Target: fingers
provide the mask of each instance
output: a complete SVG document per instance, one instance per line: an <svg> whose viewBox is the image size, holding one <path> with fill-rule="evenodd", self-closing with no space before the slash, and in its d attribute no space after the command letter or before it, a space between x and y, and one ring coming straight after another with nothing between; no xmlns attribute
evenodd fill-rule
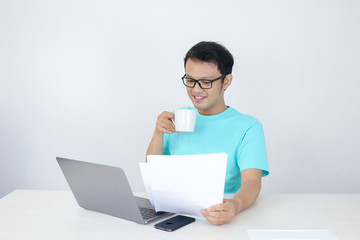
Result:
<svg viewBox="0 0 360 240"><path fill-rule="evenodd" d="M224 224L231 221L235 216L236 215L235 210L235 208L231 202L225 201L224 203L212 206L207 209L204 209L201 211L203 216L211 223L215 225L219 225Z"/></svg>
<svg viewBox="0 0 360 240"><path fill-rule="evenodd" d="M229 222L233 219L229 217L216 217L208 216L204 215L204 216L207 220L209 222L214 225L221 225Z"/></svg>
<svg viewBox="0 0 360 240"><path fill-rule="evenodd" d="M225 211L227 210L221 211L215 211L203 210L202 212L204 216L204 213L207 217L220 218L233 218L235 215L233 211Z"/></svg>
<svg viewBox="0 0 360 240"><path fill-rule="evenodd" d="M204 216L211 224L216 225L221 225L231 221L233 217L232 215L227 212L210 212L206 210L202 210L203 217Z"/></svg>
<svg viewBox="0 0 360 240"><path fill-rule="evenodd" d="M224 203L220 204L218 204L210 207L206 210L213 212L218 211L226 211L224 210L228 209L228 204Z"/></svg>
<svg viewBox="0 0 360 240"><path fill-rule="evenodd" d="M157 119L156 128L156 130L160 133L164 133L171 134L175 132L175 126L172 120L175 118L174 113L164 111L164 112L159 115Z"/></svg>

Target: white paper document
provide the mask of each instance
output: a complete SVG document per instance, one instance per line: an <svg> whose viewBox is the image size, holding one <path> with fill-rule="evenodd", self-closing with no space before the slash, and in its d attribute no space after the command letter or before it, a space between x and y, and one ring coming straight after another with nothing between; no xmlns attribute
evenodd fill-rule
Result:
<svg viewBox="0 0 360 240"><path fill-rule="evenodd" d="M327 230L248 230L247 233L249 237L250 240L338 240L335 236L334 234Z"/></svg>
<svg viewBox="0 0 360 240"><path fill-rule="evenodd" d="M201 210L217 204L222 203L223 199L227 161L227 154L222 153L216 154L186 155L151 155L147 156L147 163L140 163L140 168L147 193L151 202L157 211L163 211L197 216L201 216Z"/></svg>

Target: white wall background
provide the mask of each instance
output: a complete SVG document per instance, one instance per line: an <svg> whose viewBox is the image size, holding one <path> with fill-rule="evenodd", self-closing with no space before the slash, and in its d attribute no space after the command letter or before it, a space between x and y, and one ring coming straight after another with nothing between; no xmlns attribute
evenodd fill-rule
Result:
<svg viewBox="0 0 360 240"><path fill-rule="evenodd" d="M264 124L271 174L264 179L263 193L360 193L360 177L358 173L360 166L360 96L360 1L333 1L251 1L227 0L221 1L195 0L169 1L162 0L112 1L0 0L0 197L15 189L69 189L54 158L59 156L123 167L127 174L134 191L144 191L138 164L142 162L155 125L156 117L160 112L191 104L180 79L184 72L183 57L190 47L203 39L221 42L233 53L235 60L233 85L227 90L226 103L245 113L255 116Z"/></svg>

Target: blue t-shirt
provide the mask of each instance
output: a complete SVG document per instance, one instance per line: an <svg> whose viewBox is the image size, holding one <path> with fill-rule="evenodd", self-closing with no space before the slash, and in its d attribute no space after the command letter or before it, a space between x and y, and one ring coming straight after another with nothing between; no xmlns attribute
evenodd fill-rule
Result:
<svg viewBox="0 0 360 240"><path fill-rule="evenodd" d="M196 108L192 107L187 107L187 109L193 109L197 111L195 128L194 132L188 132L169 134L164 134L164 146L163 144L164 155L181 155L204 154L219 153L224 152L228 154L225 187L224 193L234 193L241 187L241 171L247 169L254 168L263 170L262 176L267 176L269 172L265 142L263 130L261 123L253 117L241 113L231 107L217 115L206 116L200 114Z"/></svg>

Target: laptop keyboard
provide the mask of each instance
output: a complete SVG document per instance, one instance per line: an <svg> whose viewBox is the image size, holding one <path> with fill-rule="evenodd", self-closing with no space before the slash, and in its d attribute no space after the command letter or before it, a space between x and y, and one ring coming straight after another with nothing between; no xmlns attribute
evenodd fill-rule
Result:
<svg viewBox="0 0 360 240"><path fill-rule="evenodd" d="M139 208L144 220L146 220L154 217L163 213L165 212L158 211L160 212L156 212L156 211L152 209L139 207Z"/></svg>

